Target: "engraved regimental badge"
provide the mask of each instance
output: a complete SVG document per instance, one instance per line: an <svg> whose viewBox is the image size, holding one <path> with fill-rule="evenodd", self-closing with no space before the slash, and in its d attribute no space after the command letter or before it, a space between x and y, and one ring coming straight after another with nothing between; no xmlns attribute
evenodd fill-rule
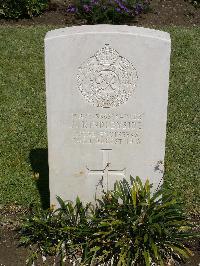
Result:
<svg viewBox="0 0 200 266"><path fill-rule="evenodd" d="M107 44L103 48L97 51L95 55L91 57L79 67L78 71L77 78L78 87L81 93L88 103L92 104L96 107L108 108L112 107L116 107L128 101L130 97L134 92L136 85L137 78L137 74L136 70L132 64L125 58L119 55L117 51L113 49Z"/></svg>

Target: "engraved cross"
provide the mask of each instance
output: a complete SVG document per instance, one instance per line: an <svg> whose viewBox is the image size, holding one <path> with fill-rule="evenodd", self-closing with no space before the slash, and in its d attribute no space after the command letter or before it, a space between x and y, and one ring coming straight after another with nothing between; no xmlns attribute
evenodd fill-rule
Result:
<svg viewBox="0 0 200 266"><path fill-rule="evenodd" d="M108 188L108 184L109 180L108 181L109 176L113 176L114 175L115 177L119 176L125 178L125 172L126 168L120 169L121 170L112 169L111 167L111 163L109 158L109 154L112 149L101 149L101 150L103 153L103 164L102 169L90 169L87 167L88 174L96 175L100 175L102 176L103 186Z"/></svg>

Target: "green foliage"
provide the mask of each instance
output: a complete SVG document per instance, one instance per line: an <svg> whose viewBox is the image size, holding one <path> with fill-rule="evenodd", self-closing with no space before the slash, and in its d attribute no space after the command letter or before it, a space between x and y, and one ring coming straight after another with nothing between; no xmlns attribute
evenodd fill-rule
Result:
<svg viewBox="0 0 200 266"><path fill-rule="evenodd" d="M161 188L152 195L150 186L148 179L144 186L138 176L134 180L131 176L130 184L125 180L116 183L113 191L104 192L102 198L97 200L95 206L88 204L84 206L78 197L74 205L69 201L65 203L58 197L60 208L55 211L50 211L36 214L30 217L23 226L21 243L25 245L37 245L31 258L32 263L40 252L44 256L51 255L56 256L60 256L61 262L67 258L74 262L78 262L82 265L102 265L100 264L125 266L132 265L150 265L154 263L157 265L163 265L169 259L174 259L187 258L191 253L189 249L183 245L183 240L191 237L190 231L191 227L181 209L181 205L177 203L175 196L168 193Z"/></svg>
<svg viewBox="0 0 200 266"><path fill-rule="evenodd" d="M58 201L61 207L55 211L51 209L44 211L38 208L34 208L24 223L21 232L22 236L20 241L21 245L27 246L30 245L30 246L34 245L33 252L28 260L28 264L32 265L33 261L37 260L39 253L44 257L49 256L60 256L61 261L66 257L66 253L68 258L72 258L76 256L77 252L79 251L79 247L84 240L85 234L87 234L87 231L83 232L83 228L89 228L88 224L89 214L89 209L90 205L88 204L84 207L81 201L77 198L74 205L69 200L67 203L63 202L61 198L57 197Z"/></svg>
<svg viewBox="0 0 200 266"><path fill-rule="evenodd" d="M47 6L48 0L4 0L0 2L0 17L7 18L16 19L26 17L31 17L36 16L43 12L44 10Z"/></svg>
<svg viewBox="0 0 200 266"><path fill-rule="evenodd" d="M162 189L158 190L154 195L151 196L149 180L143 185L139 178L133 179L131 176L131 187L126 180L115 184L114 191L109 192L104 195L102 200L98 200L98 204L95 213L95 220L94 229L95 233L90 241L88 241L89 251L86 260L90 265L92 257L98 263L113 263L113 265L148 265L155 263L162 266L168 258L183 256L188 257L189 251L181 242L188 234L183 229L187 224L184 216L174 196L166 194Z"/></svg>
<svg viewBox="0 0 200 266"><path fill-rule="evenodd" d="M149 9L150 0L73 0L67 9L67 13L73 13L80 19L85 19L89 23L95 24L102 23L107 23L118 24L126 21L126 23L129 18L133 18L138 15L145 12Z"/></svg>

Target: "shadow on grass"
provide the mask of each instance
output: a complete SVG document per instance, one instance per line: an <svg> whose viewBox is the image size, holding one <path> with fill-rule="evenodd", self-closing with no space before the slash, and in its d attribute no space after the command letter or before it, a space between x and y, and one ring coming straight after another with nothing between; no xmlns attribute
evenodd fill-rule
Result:
<svg viewBox="0 0 200 266"><path fill-rule="evenodd" d="M29 156L32 168L36 178L36 184L40 194L41 204L43 209L45 209L49 208L50 204L50 200L49 183L49 176L48 157L48 150L46 149L35 149L30 151L30 155Z"/></svg>

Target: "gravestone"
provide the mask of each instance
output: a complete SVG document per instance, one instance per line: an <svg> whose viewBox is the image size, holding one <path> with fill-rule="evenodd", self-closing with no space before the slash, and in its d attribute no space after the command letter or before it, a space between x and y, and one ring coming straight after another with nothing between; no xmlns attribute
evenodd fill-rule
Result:
<svg viewBox="0 0 200 266"><path fill-rule="evenodd" d="M138 176L145 181L148 177L155 188L162 182L165 146L169 74L170 58L170 38L168 33L154 30L129 26L95 25L64 28L48 32L45 39L46 89L47 103L49 173L51 203L56 205L56 194L65 200L74 200L78 194L83 201L93 201L95 194L99 195L102 188L111 189L115 181L120 179Z"/></svg>

